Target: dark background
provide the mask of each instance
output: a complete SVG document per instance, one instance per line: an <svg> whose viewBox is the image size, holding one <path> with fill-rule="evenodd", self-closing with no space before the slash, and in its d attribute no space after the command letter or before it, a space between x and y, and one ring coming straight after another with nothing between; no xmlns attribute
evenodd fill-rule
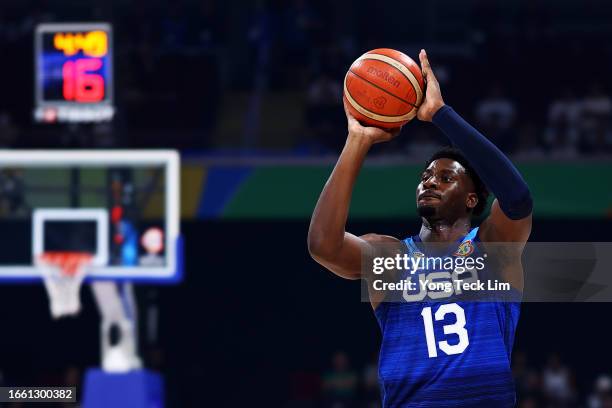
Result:
<svg viewBox="0 0 612 408"><path fill-rule="evenodd" d="M341 82L349 64L364 51L380 47L398 48L416 59L419 49L426 47L441 83L445 99L495 141L506 152L540 157L597 155L610 150L610 71L612 67L612 8L605 0L521 0L497 2L482 0L385 3L385 8L374 2L339 0L334 2L314 0L224 2L215 0L144 1L33 1L7 0L0 7L0 51L4 58L0 71L0 87L4 96L0 101L0 147L174 147L189 152L281 152L302 155L336 153L345 127L341 104ZM107 21L114 27L115 120L111 124L70 126L33 125L33 30L38 22ZM423 143L440 142L434 131L416 122L406 126L412 137L404 137L387 150L411 153Z"/></svg>

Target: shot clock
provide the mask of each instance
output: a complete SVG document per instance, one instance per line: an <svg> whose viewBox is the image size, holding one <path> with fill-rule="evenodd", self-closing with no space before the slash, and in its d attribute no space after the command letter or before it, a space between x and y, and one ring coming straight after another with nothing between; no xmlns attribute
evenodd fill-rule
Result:
<svg viewBox="0 0 612 408"><path fill-rule="evenodd" d="M67 23L65 24L41 24L37 26L35 37L35 96L36 106L33 114L36 121L49 123L60 122L99 122L112 120L114 114L112 70L112 29L110 24L102 23Z"/></svg>

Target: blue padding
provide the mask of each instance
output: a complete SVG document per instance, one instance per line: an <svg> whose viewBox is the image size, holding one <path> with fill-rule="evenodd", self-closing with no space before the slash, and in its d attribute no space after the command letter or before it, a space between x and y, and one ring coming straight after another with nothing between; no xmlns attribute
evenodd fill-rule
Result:
<svg viewBox="0 0 612 408"><path fill-rule="evenodd" d="M163 380L160 374L145 370L137 370L122 374L104 372L100 369L88 369L85 376L83 402L83 408L162 408L164 404L164 391Z"/></svg>
<svg viewBox="0 0 612 408"><path fill-rule="evenodd" d="M198 217L212 218L221 216L226 206L233 197L241 184L252 173L252 167L246 167L234 168L226 167L211 167L208 171L203 193L198 210Z"/></svg>

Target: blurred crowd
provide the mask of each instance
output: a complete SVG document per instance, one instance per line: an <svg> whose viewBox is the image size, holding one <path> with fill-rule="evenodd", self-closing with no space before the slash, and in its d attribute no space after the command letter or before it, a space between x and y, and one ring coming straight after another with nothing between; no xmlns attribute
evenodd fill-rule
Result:
<svg viewBox="0 0 612 408"><path fill-rule="evenodd" d="M579 381L575 372L555 353L550 354L543 365L539 366L529 361L525 353L518 351L513 354L512 368L517 394L517 408L612 408L612 376L607 372L586 381ZM295 370L289 376L286 402L281 405L285 408L377 408L381 406L376 353L366 364L356 367L346 351L338 350L331 356L328 367L321 371ZM37 383L53 386L69 386L76 387L80 397L82 390L82 368L72 365L60 370L43 370L35 375ZM31 373L12 373L10 377L0 372L0 385L7 386L23 383L32 383ZM7 405L15 408L25 406L19 403ZM277 390L284 394L286 390ZM152 363L152 367L160 368Z"/></svg>
<svg viewBox="0 0 612 408"><path fill-rule="evenodd" d="M379 47L397 48L415 57L421 47L427 47L447 101L505 151L522 158L595 156L612 152L612 105L609 72L612 66L612 27L606 23L612 15L612 7L596 0L588 0L594 7L584 7L580 1L553 2L539 0L504 3L473 0L460 3L445 0L423 5L419 19L409 19L414 12L410 3L399 4L391 10L380 10L368 2L308 0L261 0L236 8L218 0L142 1L127 4L118 0L103 2L88 0L60 7L51 1L4 1L0 15L0 52L8 58L0 69L0 81L4 97L0 99L0 147L168 147L200 151L269 151L298 154L337 153L347 129L341 103L343 76L351 62L366 50ZM37 23L59 21L108 21L114 25L116 118L107 125L33 125L33 31ZM379 152L419 157L445 142L432 127L416 123L408 124L405 136L390 148L380 147ZM386 24L372 24L372 15Z"/></svg>
<svg viewBox="0 0 612 408"><path fill-rule="evenodd" d="M579 384L575 374L569 366L565 364L558 354L550 354L543 366L538 367L530 362L525 353L518 351L514 353L512 368L518 399L517 408L612 408L612 377L608 374L601 374L590 382ZM380 407L380 392L378 382L376 354L362 367L353 366L347 352L341 350L334 353L327 369L318 373L296 371L291 375L290 400L284 407L288 408L373 408Z"/></svg>
<svg viewBox="0 0 612 408"><path fill-rule="evenodd" d="M558 354L553 353L549 355L543 367L537 368L529 363L526 353L516 351L513 356L513 362L512 369L519 402L519 408L533 408L537 407L552 408L607 408L612 407L612 378L608 373L599 375L590 382L579 382L575 373L562 359Z"/></svg>
<svg viewBox="0 0 612 408"><path fill-rule="evenodd" d="M471 118L471 123L506 153L518 159L540 159L544 158L569 159L590 156L610 155L612 151L612 100L600 84L596 83L591 86L585 94L579 97L571 88L564 88L560 94L549 103L545 117L540 125L530 122L521 122L518 115L519 107L516 101L507 95L499 84L495 84L486 90L482 98L476 102L473 111L460 112L465 118ZM346 126L341 106L341 82L332 80L326 76L322 76L309 86L308 97L308 134L314 137L311 142L337 149ZM426 157L446 142L432 128L417 124L410 124L406 128L401 154L407 154L416 157ZM337 143L330 144L331 139Z"/></svg>

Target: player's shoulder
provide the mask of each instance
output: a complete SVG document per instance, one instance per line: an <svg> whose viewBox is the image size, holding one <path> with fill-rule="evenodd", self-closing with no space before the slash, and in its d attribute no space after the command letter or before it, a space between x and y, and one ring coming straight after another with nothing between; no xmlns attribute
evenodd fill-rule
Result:
<svg viewBox="0 0 612 408"><path fill-rule="evenodd" d="M374 256L393 256L398 253L401 253L405 251L405 243L401 240L393 236L371 233L360 236L368 245L369 250L374 252L370 253Z"/></svg>
<svg viewBox="0 0 612 408"><path fill-rule="evenodd" d="M372 243L399 243L402 241L401 240L397 238L392 236L373 233L367 233L369 234L362 235L359 237L366 241Z"/></svg>

